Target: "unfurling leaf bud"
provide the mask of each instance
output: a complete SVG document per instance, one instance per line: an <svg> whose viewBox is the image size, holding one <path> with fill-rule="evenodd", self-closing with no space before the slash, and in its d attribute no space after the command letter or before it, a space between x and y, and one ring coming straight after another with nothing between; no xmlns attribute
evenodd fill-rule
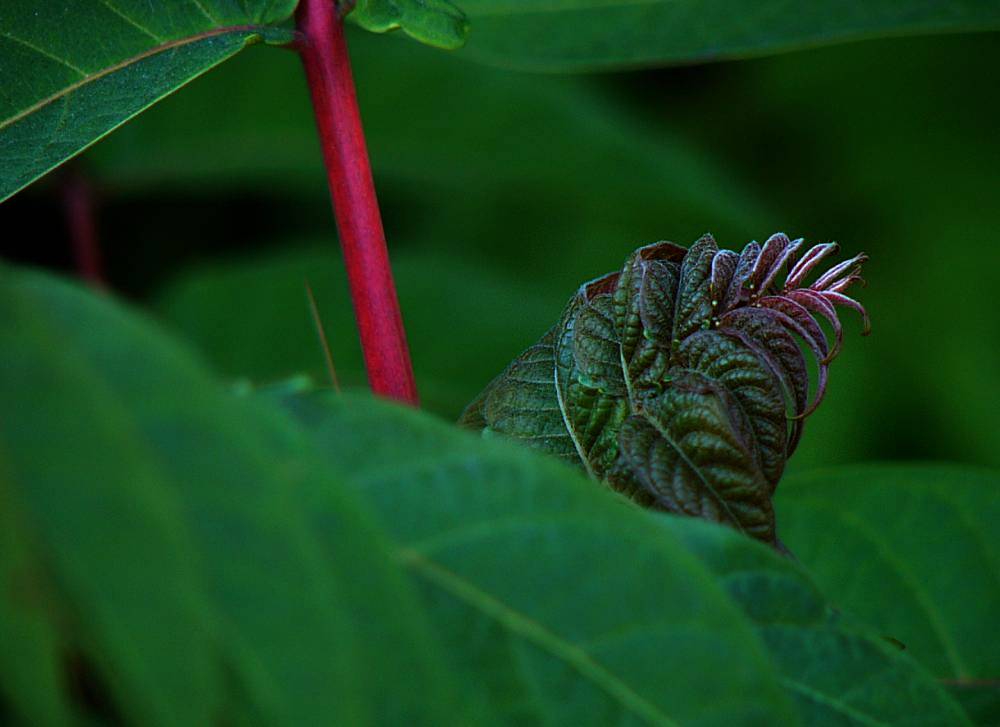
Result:
<svg viewBox="0 0 1000 727"><path fill-rule="evenodd" d="M468 407L459 421L462 426L515 439L568 461L644 505L726 524L779 548L771 500L786 463L800 439L804 418L817 408L826 390L828 366L841 349L842 331L836 306L852 307L862 315L865 335L871 330L866 310L845 291L860 278L863 253L831 268L806 288L803 282L822 261L838 249L834 243L816 245L797 258L803 242L776 233L762 245L749 243L740 254L719 248L709 234L686 250L667 241L640 248L627 259L623 269L580 286L554 327L510 364ZM812 396L803 348L816 357L818 372ZM833 333L833 345L816 318L825 320ZM783 269L788 271L782 284L777 279Z"/></svg>

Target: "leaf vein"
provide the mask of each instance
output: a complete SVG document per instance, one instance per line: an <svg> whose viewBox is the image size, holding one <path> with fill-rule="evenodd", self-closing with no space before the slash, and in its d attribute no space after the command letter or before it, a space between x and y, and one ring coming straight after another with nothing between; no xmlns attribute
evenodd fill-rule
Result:
<svg viewBox="0 0 1000 727"><path fill-rule="evenodd" d="M637 693L617 676L598 663L584 650L560 637L535 620L482 590L459 575L430 560L410 549L402 549L398 553L405 564L438 587L497 621L513 633L574 668L582 675L604 691L622 706L651 724L673 726L677 724L653 704Z"/></svg>
<svg viewBox="0 0 1000 727"><path fill-rule="evenodd" d="M837 509L812 498L804 498L802 502L829 511L846 527L852 528L860 535L874 545L877 551L893 569L896 574L911 593L927 618L957 676L964 677L971 675L961 656L955 643L948 631L944 620L927 592L921 587L919 579L911 573L883 539L857 515Z"/></svg>
<svg viewBox="0 0 1000 727"><path fill-rule="evenodd" d="M249 33L260 32L264 28L254 25L224 27L164 43L92 74L83 73L83 78L0 122L1 131L49 105L74 93L90 83L95 82L114 73L160 53L207 39L232 33L244 32Z"/></svg>
<svg viewBox="0 0 1000 727"><path fill-rule="evenodd" d="M164 39L153 32L129 16L109 1L111 0L99 0L105 7L130 25L154 40L158 43L163 43Z"/></svg>
<svg viewBox="0 0 1000 727"><path fill-rule="evenodd" d="M846 716L858 723L875 727L888 727L888 723L877 720L855 709L843 702L813 689L802 683L786 677L780 677L779 682L789 690L796 692L818 704L825 706Z"/></svg>
<svg viewBox="0 0 1000 727"><path fill-rule="evenodd" d="M6 31L0 31L0 35L25 47L61 65L70 69L81 76L87 76L87 72L64 58L55 55L46 50L18 37L13 35Z"/></svg>

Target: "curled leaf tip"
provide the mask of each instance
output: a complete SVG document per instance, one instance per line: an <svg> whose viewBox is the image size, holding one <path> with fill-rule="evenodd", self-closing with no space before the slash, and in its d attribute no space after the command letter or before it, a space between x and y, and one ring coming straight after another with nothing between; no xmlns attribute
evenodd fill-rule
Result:
<svg viewBox="0 0 1000 727"><path fill-rule="evenodd" d="M827 388L829 366L842 349L843 329L837 309L851 308L861 316L866 336L871 324L864 306L846 293L854 285L865 286L860 270L869 257L863 253L824 269L820 266L839 250L835 242L805 247L803 241L777 232L761 244L752 241L739 252L721 249L709 233L686 249L666 241L643 246L627 258L621 270L584 283L568 304L557 324L499 375L467 409L460 422L467 427L515 438L575 465L646 506L721 522L778 548L771 497L802 432L803 420L819 407ZM819 373L811 384L805 354L813 356ZM832 343L821 322L832 332Z"/></svg>

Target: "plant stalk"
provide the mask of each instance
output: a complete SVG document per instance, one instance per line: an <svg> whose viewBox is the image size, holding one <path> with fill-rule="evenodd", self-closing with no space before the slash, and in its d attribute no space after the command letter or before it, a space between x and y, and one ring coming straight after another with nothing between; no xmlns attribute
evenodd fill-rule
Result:
<svg viewBox="0 0 1000 727"><path fill-rule="evenodd" d="M101 289L106 287L102 258L98 240L95 208L94 191L89 181L79 168L72 168L64 177L61 190L63 205L77 272L91 286Z"/></svg>
<svg viewBox="0 0 1000 727"><path fill-rule="evenodd" d="M416 406L418 401L406 338L392 274L363 131L343 28L343 21L334 0L301 0L296 15L297 26L301 35L298 46L309 86L322 149L370 387L374 393Z"/></svg>

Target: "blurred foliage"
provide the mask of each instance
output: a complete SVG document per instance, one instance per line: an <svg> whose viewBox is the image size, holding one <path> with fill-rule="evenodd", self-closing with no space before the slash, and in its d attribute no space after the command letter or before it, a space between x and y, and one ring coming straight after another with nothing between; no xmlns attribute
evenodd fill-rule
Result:
<svg viewBox="0 0 1000 727"><path fill-rule="evenodd" d="M1000 397L1000 324L987 315L998 258L992 240L1000 215L991 198L1000 181L1000 147L991 121L1000 111L988 69L1000 62L995 35L880 41L723 66L578 78L521 75L477 66L392 38L352 36L359 90L418 373L427 405L449 418L551 322L579 283L613 269L639 244L666 237L686 245L706 230L731 247L780 229L811 241L839 240L845 252L868 251L870 288L858 293L873 315L874 336L851 343L832 368L830 397L809 421L792 469L866 459L939 458L1000 465L1000 431L990 423ZM265 381L322 365L300 286L304 274L316 285L338 365L348 383L362 381L305 90L294 56L251 51L164 103L96 148L88 161L111 197L144 210L123 239L118 277L124 282L164 260L178 275L155 299L174 324L192 333L228 374ZM228 256L217 264L179 268L173 249L188 263L232 243L218 215L223 215L256 252ZM141 208L155 194L173 200L175 223ZM251 208L215 209L201 200L255 199ZM438 322L449 321L457 335L442 336ZM262 104L269 89L287 100Z"/></svg>
<svg viewBox="0 0 1000 727"><path fill-rule="evenodd" d="M280 379L295 371L307 372L318 380L326 377L321 346L307 306L304 280L313 287L340 381L350 387L364 384L363 362L356 338L353 311L336 250L314 242L303 249L301 241L294 241L291 252L214 264L170 287L158 302L158 310L166 319L212 355L215 364L230 377L250 376L264 382ZM495 363L509 356L510 348L530 345L534 330L547 326L563 305L562 297L449 258L404 250L394 257L394 268L415 367L425 407L455 417L470 397L468 386L474 381L485 381L495 374ZM442 345L441 321L445 321L452 344ZM451 301L467 299L458 307Z"/></svg>
<svg viewBox="0 0 1000 727"><path fill-rule="evenodd" d="M0 345L7 352L0 381L0 406L21 415L0 419L4 537L0 558L0 634L6 647L0 657L0 720L34 724L316 724L661 724L722 725L892 723L965 724L960 708L921 665L848 615L833 611L800 565L723 527L637 509L572 470L507 441L483 441L427 414L358 396L336 396L292 382L261 393L226 391L192 353L145 319L110 299L45 275L0 268ZM839 502L835 478L810 489L810 497ZM961 472L941 469L932 487L947 488L961 482ZM942 623L950 631L967 627L950 611ZM942 522L942 538L962 534L953 521ZM996 583L982 591L995 601ZM851 506L865 511L863 493Z"/></svg>
<svg viewBox="0 0 1000 727"><path fill-rule="evenodd" d="M355 398L285 398L294 421L261 397L229 397L191 355L130 314L39 277L17 273L0 300L3 366L0 429L0 557L2 641L0 719L12 711L57 724L83 700L96 714L153 723L190 722L222 710L240 724L259 715L299 725L318 712L385 719L422 710L430 724L495 710L513 720L659 714L667 695L680 715L707 713L697 675L716 674L720 720L796 710L807 721L914 716L945 724L962 721L933 674L985 725L997 715L996 662L987 637L997 605L996 475L957 468L863 470L792 477L778 489L779 531L815 576L819 590L797 565L716 527L617 508L602 489L504 443L475 441L428 417ZM579 283L618 268L636 246L665 238L686 245L707 231L731 249L779 230L811 242L839 240L845 253L868 252L870 289L858 292L875 322L871 339L851 341L832 368L829 396L809 422L790 471L869 459L946 459L1000 467L1000 323L993 314L1000 224L1000 96L995 92L1000 53L997 34L877 41L732 64L575 77L525 75L469 63L475 46L450 56L394 37L350 35L361 104L421 392L427 409L448 419L553 322ZM265 384L305 371L322 381L324 365L303 289L307 277L315 290L342 381L360 386L363 373L305 85L295 54L251 48L88 151L79 168L100 190L102 240L112 285L197 346L223 378ZM4 256L46 264L65 262L58 176L0 206ZM633 638L617 643L623 613L636 621ZM908 646L899 654L855 618ZM474 689L464 682L471 663L486 670Z"/></svg>
<svg viewBox="0 0 1000 727"><path fill-rule="evenodd" d="M1000 7L992 0L901 2L894 0L811 0L805 3L790 3L785 0L548 0L463 0L462 6L470 16L474 29L468 53L477 59L505 67L534 70L589 71L623 67L738 58L879 36L1000 28Z"/></svg>

